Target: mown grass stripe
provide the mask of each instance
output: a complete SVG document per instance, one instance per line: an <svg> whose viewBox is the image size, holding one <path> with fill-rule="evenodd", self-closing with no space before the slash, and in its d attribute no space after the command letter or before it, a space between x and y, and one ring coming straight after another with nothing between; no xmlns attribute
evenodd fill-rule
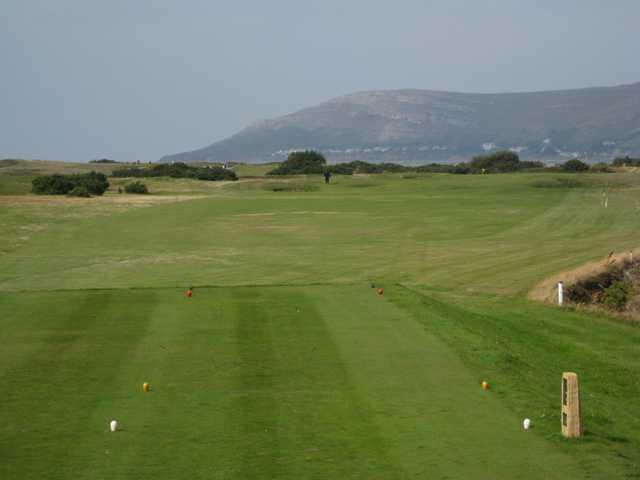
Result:
<svg viewBox="0 0 640 480"><path fill-rule="evenodd" d="M41 311L40 316L12 331L13 335L21 336L26 342L32 342L31 351L17 363L5 370L0 380L0 391L4 392L3 404L11 406L3 409L3 433L0 437L0 450L3 461L0 466L0 478L41 478L40 462L55 466L48 478L68 478L75 475L83 465L68 460L75 454L70 445L90 445L92 439L107 428L107 418L96 424L91 421L94 411L112 391L118 380L118 371L142 337L153 310L156 296L154 292L148 292L137 302L135 311L124 311L122 304L132 300L127 294L111 292L78 292L61 297L24 295L13 306L19 309L30 302L39 303L48 308L48 315ZM39 456L39 462L23 463L16 461L25 456ZM9 343L4 349L16 348Z"/></svg>

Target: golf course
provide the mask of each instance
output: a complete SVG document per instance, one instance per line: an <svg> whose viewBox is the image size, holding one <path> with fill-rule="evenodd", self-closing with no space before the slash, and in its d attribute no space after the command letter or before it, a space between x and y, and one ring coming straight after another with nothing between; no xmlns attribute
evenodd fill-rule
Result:
<svg viewBox="0 0 640 480"><path fill-rule="evenodd" d="M205 181L161 177L144 179L150 193L143 196L117 193L130 179L109 177L110 188L102 197L74 198L30 193L32 179L43 173L110 172L114 166L20 161L0 165L0 479L532 479L640 479L640 327L602 311L533 302L528 293L546 278L615 253L640 248L640 170L611 173L523 173L476 175L400 173L337 175L326 185L321 175L268 177L264 166L238 165L238 181ZM576 372L579 376L584 437L570 440L561 436L561 373ZM115 433L108 429L111 420L119 422ZM523 430L523 419L531 419L531 429Z"/></svg>

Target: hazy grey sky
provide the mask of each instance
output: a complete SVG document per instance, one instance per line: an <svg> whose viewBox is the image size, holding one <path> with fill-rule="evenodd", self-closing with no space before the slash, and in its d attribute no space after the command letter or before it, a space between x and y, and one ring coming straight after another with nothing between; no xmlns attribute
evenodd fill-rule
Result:
<svg viewBox="0 0 640 480"><path fill-rule="evenodd" d="M640 22L640 0L425 1L411 0L234 1L160 0L0 0L0 157L60 159L78 161L104 157L126 160L157 160L161 155L196 148L226 137L255 120L280 115L344 94L367 89L419 88L479 92L543 90L640 82L638 26Z"/></svg>

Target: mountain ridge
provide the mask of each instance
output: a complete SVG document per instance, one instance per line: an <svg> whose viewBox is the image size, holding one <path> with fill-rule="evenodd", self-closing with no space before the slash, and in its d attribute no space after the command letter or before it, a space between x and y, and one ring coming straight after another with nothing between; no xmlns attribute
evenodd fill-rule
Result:
<svg viewBox="0 0 640 480"><path fill-rule="evenodd" d="M275 118L256 121L232 136L199 149L165 156L160 161L230 161L261 162L282 160L291 151L309 148L322 151L331 162L359 159L373 161L394 161L402 163L422 163L432 161L451 161L498 149L512 149L524 157L551 161L575 157L596 161L619 155L640 155L640 81L626 85L547 91L496 93L471 93L416 89L378 90L365 90L333 98L321 103Z"/></svg>

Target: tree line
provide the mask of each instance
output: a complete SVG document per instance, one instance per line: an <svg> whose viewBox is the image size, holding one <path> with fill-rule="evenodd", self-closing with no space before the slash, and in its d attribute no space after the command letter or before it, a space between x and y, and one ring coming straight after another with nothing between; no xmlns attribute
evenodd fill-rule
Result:
<svg viewBox="0 0 640 480"><path fill-rule="evenodd" d="M268 172L267 175L321 174L327 172L333 174L350 175L360 173L400 173L405 172L428 173L475 174L490 173L506 173L522 171L550 171L581 172L585 171L604 172L608 168L604 163L591 166L577 159L572 159L556 167L545 167L544 163L539 161L524 161L520 159L517 153L507 150L473 157L471 161L454 164L442 164L434 163L418 166L408 166L392 163L381 163L375 164L363 161L357 161L328 165L326 159L321 153L311 150L291 152L287 159L274 169Z"/></svg>

